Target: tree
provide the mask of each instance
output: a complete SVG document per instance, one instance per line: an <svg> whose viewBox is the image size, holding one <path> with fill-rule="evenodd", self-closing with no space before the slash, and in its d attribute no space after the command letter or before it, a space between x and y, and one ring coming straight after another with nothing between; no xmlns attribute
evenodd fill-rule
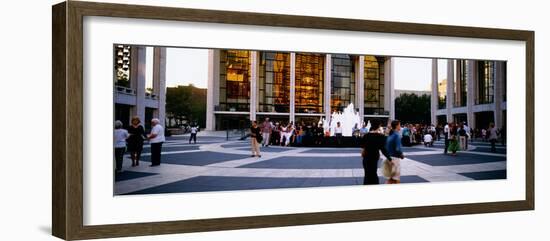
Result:
<svg viewBox="0 0 550 241"><path fill-rule="evenodd" d="M430 96L425 94L419 96L413 93L411 94L404 93L395 99L395 115L397 119L404 123L430 124L431 114L431 109Z"/></svg>
<svg viewBox="0 0 550 241"><path fill-rule="evenodd" d="M167 116L170 120L175 119L177 124L181 124L185 121L198 124L203 127L205 126L206 118L206 89L197 88L192 85L184 86L180 86L167 88L166 95L166 110Z"/></svg>

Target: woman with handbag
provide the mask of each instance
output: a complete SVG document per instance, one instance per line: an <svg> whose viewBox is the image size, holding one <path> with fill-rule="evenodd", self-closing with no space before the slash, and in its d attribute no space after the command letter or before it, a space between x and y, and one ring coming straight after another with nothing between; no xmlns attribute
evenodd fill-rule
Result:
<svg viewBox="0 0 550 241"><path fill-rule="evenodd" d="M256 157L254 156L261 157L259 146L259 143L261 143L263 138L262 139L261 130L259 126L258 126L256 121L253 121L250 129L251 145L252 153L251 157Z"/></svg>
<svg viewBox="0 0 550 241"><path fill-rule="evenodd" d="M377 120L372 120L370 130L362 139L362 148L363 168L365 173L364 178L363 185L372 185L379 184L379 179L377 174L378 164L380 157L380 151L391 161L391 158L385 147L386 138L384 134L379 131L381 123Z"/></svg>

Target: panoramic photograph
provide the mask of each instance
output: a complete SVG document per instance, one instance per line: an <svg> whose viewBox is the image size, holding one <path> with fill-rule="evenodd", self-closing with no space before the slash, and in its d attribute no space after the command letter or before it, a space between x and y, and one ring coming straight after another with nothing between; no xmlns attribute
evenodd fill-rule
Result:
<svg viewBox="0 0 550 241"><path fill-rule="evenodd" d="M388 185L417 183L497 180L506 179L506 61L470 59L449 59L332 53L291 52L232 49L211 49L114 44L113 49L113 157L114 195L153 194L347 186L356 185Z"/></svg>

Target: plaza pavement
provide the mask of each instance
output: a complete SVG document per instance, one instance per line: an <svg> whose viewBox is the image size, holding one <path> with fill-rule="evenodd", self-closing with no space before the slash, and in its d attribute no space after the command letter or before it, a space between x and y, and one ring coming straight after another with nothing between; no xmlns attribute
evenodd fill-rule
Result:
<svg viewBox="0 0 550 241"><path fill-rule="evenodd" d="M192 192L241 190L354 185L361 185L364 175L359 148L278 147L280 146L261 147L262 158L250 157L250 140L240 141L234 138L229 140L219 134L200 133L195 144L188 144L188 136L179 136L169 137L163 146L162 165L149 168L150 152L149 146L145 144L141 164L137 167L131 167L129 156L125 156L123 168L124 172L115 175L115 194L146 194ZM491 153L489 142L472 142L467 151L460 151L457 156L443 155L443 142L436 142L432 148L419 145L404 148L405 158L401 163L401 183L412 183L506 179L506 146L497 145L497 153ZM382 184L385 181L383 177L379 177ZM382 176L379 168L379 176Z"/></svg>

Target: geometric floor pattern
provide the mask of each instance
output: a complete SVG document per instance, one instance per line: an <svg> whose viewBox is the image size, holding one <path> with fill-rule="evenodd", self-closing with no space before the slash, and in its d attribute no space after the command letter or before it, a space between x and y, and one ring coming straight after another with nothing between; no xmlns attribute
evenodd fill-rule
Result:
<svg viewBox="0 0 550 241"><path fill-rule="evenodd" d="M363 171L359 148L335 148L289 147L270 146L261 148L262 158L250 157L250 141L228 140L224 137L199 135L197 144L189 144L186 136L168 137L163 146L162 162L161 166L149 167L150 149L146 143L140 165L132 168L130 159L126 155L123 165L124 172L115 175L115 195L128 194L145 194L195 192L265 189L280 188L297 188L354 185L361 185L363 180ZM496 153L490 153L490 144L485 142L471 142L467 151L460 151L457 156L443 155L443 142L436 142L433 147L416 146L403 148L406 157L401 163L401 183L414 183L506 179L506 146L498 145ZM384 183L384 178L380 176L380 182Z"/></svg>

